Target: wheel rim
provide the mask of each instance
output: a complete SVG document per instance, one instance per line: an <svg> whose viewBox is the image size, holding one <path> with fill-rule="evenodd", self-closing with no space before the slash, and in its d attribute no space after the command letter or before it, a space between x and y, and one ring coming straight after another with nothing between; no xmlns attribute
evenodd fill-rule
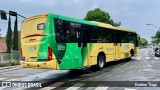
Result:
<svg viewBox="0 0 160 90"><path fill-rule="evenodd" d="M99 66L102 68L104 65L103 59L101 57L99 60Z"/></svg>

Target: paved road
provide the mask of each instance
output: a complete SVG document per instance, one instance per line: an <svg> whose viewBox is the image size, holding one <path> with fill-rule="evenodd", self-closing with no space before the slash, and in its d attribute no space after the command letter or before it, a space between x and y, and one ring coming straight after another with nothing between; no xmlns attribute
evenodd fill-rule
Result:
<svg viewBox="0 0 160 90"><path fill-rule="evenodd" d="M126 81L160 81L160 58L155 57L152 48L147 48L145 49L140 49L139 51L139 55L132 60L130 61L123 60L116 62L107 63L107 65L103 70L99 71L95 71L91 70L88 68L84 70L73 72L61 70L56 70L36 69L30 69L18 67L12 69L6 70L1 70L0 76L0 80L14 80L20 81L18 80L27 81L36 81L45 82L43 85L47 87L38 88L36 89L43 90L60 89L74 90L78 89L79 90L94 90L92 89L99 90L159 90L160 88L154 87L115 87L117 85L115 82L110 82L114 87L108 86L106 86L107 81L124 81L126 82L119 82L122 83L122 84L127 82ZM66 82L70 82L68 83L66 85Z"/></svg>
<svg viewBox="0 0 160 90"><path fill-rule="evenodd" d="M84 70L78 74L75 75L71 74L68 75L67 78L61 80L55 83L51 83L46 87L45 88L41 88L40 90L51 89L63 89L72 90L76 89L81 90L94 90L92 89L99 90L159 90L160 88L154 87L117 87L112 87L106 86L103 82L103 80L105 84L105 81L142 81L160 81L160 58L155 57L154 55L154 51L150 48L145 48L147 49L140 49L139 54L137 57L134 57L134 60L130 61L123 60L121 61L108 63L108 66L102 70L100 71L98 71ZM71 85L65 85L68 87L63 87L65 82L70 82L70 81L74 83L68 83ZM86 85L91 83L95 83L95 86L89 85L88 86ZM91 81L90 83L86 83L85 81ZM119 82L122 83L127 83L125 82ZM116 86L116 84L114 85L115 86ZM112 83L114 84L114 82ZM91 87L88 87L89 86Z"/></svg>

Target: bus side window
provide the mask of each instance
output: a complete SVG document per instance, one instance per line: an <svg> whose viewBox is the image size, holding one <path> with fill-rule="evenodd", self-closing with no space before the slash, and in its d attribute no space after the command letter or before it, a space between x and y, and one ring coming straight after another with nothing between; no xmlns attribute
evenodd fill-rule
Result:
<svg viewBox="0 0 160 90"><path fill-rule="evenodd" d="M65 41L65 32L63 28L63 23L65 23L61 20L55 19L55 26L56 40L59 44L60 43Z"/></svg>
<svg viewBox="0 0 160 90"><path fill-rule="evenodd" d="M78 42L77 38L76 29L77 28L81 27L81 24L80 24L73 22L63 20L57 19L55 19L55 26L56 40L58 43L77 43Z"/></svg>
<svg viewBox="0 0 160 90"><path fill-rule="evenodd" d="M102 32L101 28L95 27L95 26L90 29L92 30L89 30L90 38L89 38L91 43L101 43L102 41Z"/></svg>
<svg viewBox="0 0 160 90"><path fill-rule="evenodd" d="M121 37L120 33L114 32L113 35L114 43L123 43L121 41Z"/></svg>

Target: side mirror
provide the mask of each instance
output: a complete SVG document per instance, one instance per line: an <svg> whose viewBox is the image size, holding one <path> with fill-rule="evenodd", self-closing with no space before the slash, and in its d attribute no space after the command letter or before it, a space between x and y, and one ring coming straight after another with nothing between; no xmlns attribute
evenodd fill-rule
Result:
<svg viewBox="0 0 160 90"><path fill-rule="evenodd" d="M137 34L138 39L140 40L140 36Z"/></svg>

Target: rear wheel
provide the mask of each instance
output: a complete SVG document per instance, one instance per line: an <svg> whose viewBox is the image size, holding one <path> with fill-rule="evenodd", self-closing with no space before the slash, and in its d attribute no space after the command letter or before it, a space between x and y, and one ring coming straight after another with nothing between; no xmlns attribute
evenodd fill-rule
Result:
<svg viewBox="0 0 160 90"><path fill-rule="evenodd" d="M104 68L105 66L105 57L103 55L99 55L97 59L97 69L100 70Z"/></svg>

